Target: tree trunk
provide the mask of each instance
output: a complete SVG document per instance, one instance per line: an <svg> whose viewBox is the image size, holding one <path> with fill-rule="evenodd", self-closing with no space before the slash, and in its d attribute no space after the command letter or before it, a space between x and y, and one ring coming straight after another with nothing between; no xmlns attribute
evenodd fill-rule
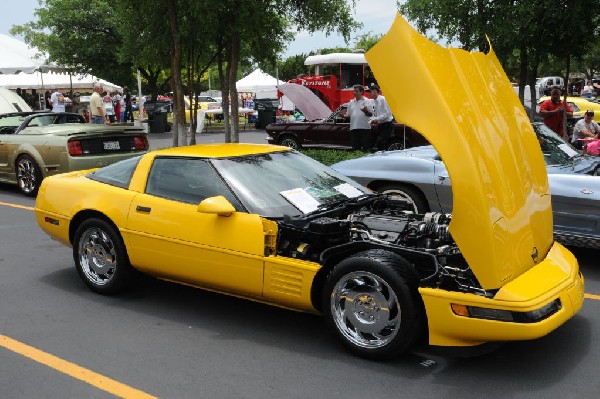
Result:
<svg viewBox="0 0 600 399"><path fill-rule="evenodd" d="M520 61L519 84L519 98L522 104L525 104L524 96L525 88L527 81L528 59L527 49L525 44L521 42L520 51Z"/></svg>
<svg viewBox="0 0 600 399"><path fill-rule="evenodd" d="M219 55L219 62L218 60L219 70L219 77L221 81L222 93L222 99L223 111L225 134L225 143L231 143L231 132L230 115L229 111L230 107L230 92L229 79L230 69L229 62L224 73L222 59ZM227 54L230 50L228 46Z"/></svg>
<svg viewBox="0 0 600 399"><path fill-rule="evenodd" d="M566 104L563 108L563 138L568 141L568 137L567 114L567 106L568 82L570 72L571 56L567 54L566 65L566 71L564 79L564 89L563 104Z"/></svg>
<svg viewBox="0 0 600 399"><path fill-rule="evenodd" d="M238 94L236 86L237 74L240 55L240 39L239 35L233 35L231 40L231 49L229 61L229 74L228 81L230 88L229 90L231 106L230 105L231 113L231 127L232 125L231 140L232 143L239 143L239 115Z"/></svg>
<svg viewBox="0 0 600 399"><path fill-rule="evenodd" d="M185 110L183 85L181 77L182 59L182 44L178 25L177 2L175 1L167 0L168 10L169 27L172 41L171 46L171 55L172 85L174 94L173 99L174 110L173 131L173 145L177 146L181 143L187 146L187 139L185 125Z"/></svg>

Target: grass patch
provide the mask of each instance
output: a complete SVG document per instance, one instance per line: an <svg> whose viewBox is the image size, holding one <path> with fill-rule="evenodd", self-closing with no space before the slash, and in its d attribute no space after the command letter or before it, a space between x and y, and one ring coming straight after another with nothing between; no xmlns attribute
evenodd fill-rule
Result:
<svg viewBox="0 0 600 399"><path fill-rule="evenodd" d="M368 152L358 151L336 150L308 149L304 150L301 150L302 153L328 166L341 161L358 158L369 154Z"/></svg>

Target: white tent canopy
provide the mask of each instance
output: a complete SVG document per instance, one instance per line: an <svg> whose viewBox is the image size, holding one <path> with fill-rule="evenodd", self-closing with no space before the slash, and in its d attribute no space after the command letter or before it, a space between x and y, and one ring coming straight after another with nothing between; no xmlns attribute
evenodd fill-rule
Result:
<svg viewBox="0 0 600 399"><path fill-rule="evenodd" d="M120 91L122 87L91 75L81 75L75 74L70 77L69 74L65 74L43 73L37 72L29 74L25 73L20 73L12 75L0 75L0 87L4 87L13 90L18 88L26 90L32 89L41 90L48 90L57 89L68 90L72 87L74 91L93 91L93 86L95 82L101 83L104 89L110 92Z"/></svg>
<svg viewBox="0 0 600 399"><path fill-rule="evenodd" d="M271 76L259 69L257 69L245 77L236 82L236 88L238 92L251 92L256 93L256 98L277 98L277 86L279 83L278 79Z"/></svg>
<svg viewBox="0 0 600 399"><path fill-rule="evenodd" d="M2 55L0 58L0 74L13 74L21 72L30 73L41 70L48 71L64 71L64 68L53 65L49 65L43 57L38 57L35 49L31 49L24 42L4 34L0 34L0 48L2 51Z"/></svg>

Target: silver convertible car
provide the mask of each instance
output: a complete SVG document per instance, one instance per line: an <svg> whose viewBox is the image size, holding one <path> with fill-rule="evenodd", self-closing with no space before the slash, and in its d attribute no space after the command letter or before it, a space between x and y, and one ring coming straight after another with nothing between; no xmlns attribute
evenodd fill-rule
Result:
<svg viewBox="0 0 600 399"><path fill-rule="evenodd" d="M538 137L547 167L552 198L555 238L562 243L576 246L600 248L600 178L595 176L600 175L600 158L581 154L542 123L534 123L533 127ZM334 164L333 168L361 183L374 191L389 194L408 199L412 204L416 213L422 213L430 211L446 213L452 213L452 191L449 176L445 166L437 152L431 145L398 151L380 152L363 157Z"/></svg>

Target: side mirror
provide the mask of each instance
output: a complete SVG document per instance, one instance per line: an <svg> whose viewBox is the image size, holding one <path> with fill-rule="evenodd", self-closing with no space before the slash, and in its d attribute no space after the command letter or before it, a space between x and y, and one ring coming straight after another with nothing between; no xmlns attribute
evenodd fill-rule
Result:
<svg viewBox="0 0 600 399"><path fill-rule="evenodd" d="M216 196L207 198L201 202L198 206L197 211L203 213L215 214L227 217L236 211L233 205L223 196Z"/></svg>

